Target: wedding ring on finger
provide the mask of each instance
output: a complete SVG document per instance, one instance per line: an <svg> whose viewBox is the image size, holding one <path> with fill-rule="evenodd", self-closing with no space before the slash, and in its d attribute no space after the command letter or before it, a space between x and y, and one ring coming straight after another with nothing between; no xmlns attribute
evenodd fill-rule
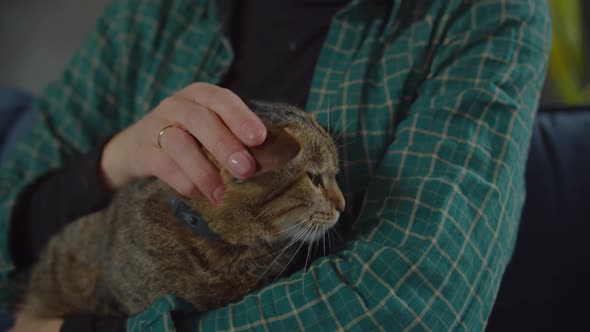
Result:
<svg viewBox="0 0 590 332"><path fill-rule="evenodd" d="M162 150L161 139L164 133L167 129L175 127L176 126L170 125L168 125L166 126L160 130L160 131L157 138L157 146Z"/></svg>

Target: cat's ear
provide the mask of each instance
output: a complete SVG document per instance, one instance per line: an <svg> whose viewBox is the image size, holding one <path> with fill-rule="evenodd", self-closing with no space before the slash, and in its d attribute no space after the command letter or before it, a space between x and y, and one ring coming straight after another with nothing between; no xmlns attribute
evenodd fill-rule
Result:
<svg viewBox="0 0 590 332"><path fill-rule="evenodd" d="M292 134L290 128L274 128L268 130L265 142L260 146L249 148L250 151L257 163L257 169L256 176L282 167L295 158L299 153L301 149L301 145L297 139Z"/></svg>

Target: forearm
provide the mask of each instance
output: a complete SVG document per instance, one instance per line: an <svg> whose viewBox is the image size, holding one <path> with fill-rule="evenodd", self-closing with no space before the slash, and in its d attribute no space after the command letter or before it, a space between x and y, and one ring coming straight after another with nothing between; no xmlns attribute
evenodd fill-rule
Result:
<svg viewBox="0 0 590 332"><path fill-rule="evenodd" d="M17 267L27 267L36 260L50 238L57 233L67 224L78 218L103 208L109 201L111 193L103 184L100 175L99 165L104 144L100 144L99 146L87 153L77 157L58 168L50 171L26 187L17 200L11 221L10 250Z"/></svg>
<svg viewBox="0 0 590 332"><path fill-rule="evenodd" d="M101 173L100 165L104 144L102 144L91 151L68 162L61 167L49 172L28 186L18 198L13 215L11 231L11 250L16 266L22 268L28 266L38 259L41 252L50 238L61 230L64 226L78 218L98 210L106 206L111 196L111 192L106 188ZM82 315L73 317L66 317L60 331L66 332L71 331L82 332L125 331L127 318L114 318L102 319L89 315Z"/></svg>

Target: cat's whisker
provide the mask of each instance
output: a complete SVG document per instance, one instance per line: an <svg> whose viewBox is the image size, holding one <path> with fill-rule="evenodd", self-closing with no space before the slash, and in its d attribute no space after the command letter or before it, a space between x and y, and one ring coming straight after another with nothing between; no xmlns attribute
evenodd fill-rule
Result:
<svg viewBox="0 0 590 332"><path fill-rule="evenodd" d="M310 225L306 225L306 227L304 227L297 232L291 239L287 245L281 250L279 250L279 252L284 251L295 242L302 238L303 238L304 234L305 234L306 230L309 226ZM303 223L309 220L307 217L306 219L302 220L301 223Z"/></svg>
<svg viewBox="0 0 590 332"><path fill-rule="evenodd" d="M355 139L353 138L349 140L341 143L335 143L335 145L338 149L339 148L346 146L350 144L355 143Z"/></svg>
<svg viewBox="0 0 590 332"><path fill-rule="evenodd" d="M340 132L341 135L335 139L334 140L335 142L339 141L344 138L347 134L349 127L355 123L351 122L350 122L346 124L345 128L342 128L342 123L344 123L344 119L345 117L343 113L341 113L340 116L339 121L336 126L337 127L339 123L340 127L341 127Z"/></svg>
<svg viewBox="0 0 590 332"><path fill-rule="evenodd" d="M343 127L342 124L344 122L344 118L345 118L341 113L340 118L340 135L341 133L340 137L337 137L337 140L345 139L343 138L348 134L348 130L356 123L354 122L349 122L342 128Z"/></svg>
<svg viewBox="0 0 590 332"><path fill-rule="evenodd" d="M302 294L304 293L305 287L305 275L307 272L307 266L309 258L311 247L310 249L311 244L308 244L307 247L307 253L305 263L303 269L302 276L301 274L302 280ZM311 229L310 232L309 231L308 236L312 233ZM314 229L318 225L314 225Z"/></svg>
<svg viewBox="0 0 590 332"><path fill-rule="evenodd" d="M313 230L313 236L314 240L317 236L318 232L322 232L323 227L317 224L316 224ZM310 248L307 253L307 257L305 261L305 268L304 273L308 273L308 263L310 263L309 259L311 250L311 248ZM318 245L319 239L314 241L314 242L309 245L314 245L314 255L315 255ZM305 279L303 279L303 288L305 291Z"/></svg>
<svg viewBox="0 0 590 332"><path fill-rule="evenodd" d="M256 216L254 220L258 222L260 218L265 217L276 217L281 214L285 211L285 209L274 210L270 209L271 210L263 210ZM273 195L272 193L269 195ZM286 209L286 210L290 210L288 209L290 208Z"/></svg>
<svg viewBox="0 0 590 332"><path fill-rule="evenodd" d="M305 289L305 282L307 270L307 262L309 258L310 248L310 243L309 245L308 243L307 248L308 253L307 253L305 262L301 276L302 282L302 294L304 293Z"/></svg>
<svg viewBox="0 0 590 332"><path fill-rule="evenodd" d="M311 246L313 245L313 242L308 241L308 239L311 235L312 238L315 237L316 232L318 225L313 225L313 227L312 227L307 235L306 239L306 243L308 243L308 251L304 267L304 272L306 272L307 268L307 266L311 250Z"/></svg>
<svg viewBox="0 0 590 332"><path fill-rule="evenodd" d="M336 124L335 125L335 129L338 128L339 125L340 127L343 121L344 115L344 113L343 112L339 112L340 117L339 118ZM342 132L342 127L341 130Z"/></svg>
<svg viewBox="0 0 590 332"><path fill-rule="evenodd" d="M274 215L272 214L280 213L280 211L268 210L263 210L255 219L255 221L259 221L260 218L264 217L268 217Z"/></svg>
<svg viewBox="0 0 590 332"><path fill-rule="evenodd" d="M310 219L308 218L302 218L302 219L296 222L297 223L293 225L286 229L279 231L275 233L271 234L271 236L275 236L282 233L286 232L298 226L304 222Z"/></svg>
<svg viewBox="0 0 590 332"><path fill-rule="evenodd" d="M267 259L269 257L273 257L277 255L278 255L279 258L291 245L297 241L298 240L294 238L290 240L290 242L285 245L286 246L272 253L270 253L259 258L258 261Z"/></svg>
<svg viewBox="0 0 590 332"><path fill-rule="evenodd" d="M301 237L304 233L304 230L300 230L291 240L285 247L275 253L270 254L263 257L259 259L259 260L274 256L275 254L277 255L267 268L260 276L258 279L259 281L285 252L295 243L296 243L297 239Z"/></svg>
<svg viewBox="0 0 590 332"><path fill-rule="evenodd" d="M295 243L297 242L295 241L291 243L284 248L267 267L262 274L258 277L258 281L260 281L269 270L278 260L286 251L290 247ZM284 269L284 267L280 274L276 276L275 281L282 273Z"/></svg>
<svg viewBox="0 0 590 332"><path fill-rule="evenodd" d="M275 218L282 213L283 210L276 211L272 210L263 210L254 218L254 222L259 222L261 218L265 217L269 217L271 219ZM275 234L271 234L271 236L273 235L277 235Z"/></svg>
<svg viewBox="0 0 590 332"><path fill-rule="evenodd" d="M354 161L344 160L340 160L340 163L344 166L353 165L357 165L365 162L363 161Z"/></svg>
<svg viewBox="0 0 590 332"><path fill-rule="evenodd" d="M305 289L305 275L308 271L308 265L311 252L311 246L315 245L316 241L312 242L308 245L308 252L306 258L306 259L302 276L303 280L302 285L302 293ZM316 223L313 228L310 230L309 234L312 238L316 238L317 232L320 226Z"/></svg>
<svg viewBox="0 0 590 332"><path fill-rule="evenodd" d="M258 222L262 217L267 215L271 212L268 210L263 210L255 217L254 218L254 222Z"/></svg>
<svg viewBox="0 0 590 332"><path fill-rule="evenodd" d="M338 236L338 237L342 242L342 238L337 231L336 228L333 228L334 233Z"/></svg>
<svg viewBox="0 0 590 332"><path fill-rule="evenodd" d="M322 237L322 240L324 256L326 256L326 236L329 232L329 229L327 233L326 231Z"/></svg>
<svg viewBox="0 0 590 332"><path fill-rule="evenodd" d="M288 264L285 264L283 268L280 272L275 278L273 282L277 280L282 274L286 268L286 267L290 265L291 261L296 257L298 253L301 248L305 243L305 241L301 241L301 243L293 255L287 263ZM311 225L308 225L308 226L306 229L307 233Z"/></svg>
<svg viewBox="0 0 590 332"><path fill-rule="evenodd" d="M330 126L331 128L331 112L332 114L331 105L330 108L328 111L328 133L332 132L331 131Z"/></svg>
<svg viewBox="0 0 590 332"><path fill-rule="evenodd" d="M295 237L290 241L280 253L271 263L258 279L258 280L262 279L262 278L268 271L278 260L289 248L301 238L303 238L303 237L307 231L311 226L310 224L306 225L303 229L299 231ZM300 244L300 246L296 252L291 258L287 264L283 268L280 273L276 276L275 281L282 274L285 269L290 263L293 258L296 254L301 246Z"/></svg>
<svg viewBox="0 0 590 332"><path fill-rule="evenodd" d="M304 229L300 229L296 234L289 242L285 247L273 253L271 253L262 257L261 259L267 258L267 257L276 255L277 254L281 252L283 252L295 242L297 241L304 232ZM305 218L307 219L303 219L299 224L306 222L310 218Z"/></svg>
<svg viewBox="0 0 590 332"><path fill-rule="evenodd" d="M314 256L317 257L317 250L319 246L320 237L319 239L318 237L318 239L314 241L313 246L314 244ZM318 231L320 231L320 227L318 227ZM314 237L315 239L315 234Z"/></svg>
<svg viewBox="0 0 590 332"><path fill-rule="evenodd" d="M353 125L354 125L354 122L350 121L352 122L348 122L345 127L344 130L344 131L348 131L349 128ZM343 116L341 116L341 125L344 121L345 117Z"/></svg>

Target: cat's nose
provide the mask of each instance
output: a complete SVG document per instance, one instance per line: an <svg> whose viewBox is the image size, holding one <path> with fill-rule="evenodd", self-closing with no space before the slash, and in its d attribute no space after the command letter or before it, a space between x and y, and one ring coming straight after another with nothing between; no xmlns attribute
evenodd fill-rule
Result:
<svg viewBox="0 0 590 332"><path fill-rule="evenodd" d="M334 208L341 213L344 211L345 207L345 200L343 195L340 190L336 190L331 196L330 198L334 205Z"/></svg>
<svg viewBox="0 0 590 332"><path fill-rule="evenodd" d="M324 182L325 188L325 194L327 198L333 205L335 209L341 213L345 210L345 199L340 189L335 180L331 181Z"/></svg>
<svg viewBox="0 0 590 332"><path fill-rule="evenodd" d="M345 206L345 202L344 197L340 197L340 198L337 202L335 207L340 213L344 212Z"/></svg>

